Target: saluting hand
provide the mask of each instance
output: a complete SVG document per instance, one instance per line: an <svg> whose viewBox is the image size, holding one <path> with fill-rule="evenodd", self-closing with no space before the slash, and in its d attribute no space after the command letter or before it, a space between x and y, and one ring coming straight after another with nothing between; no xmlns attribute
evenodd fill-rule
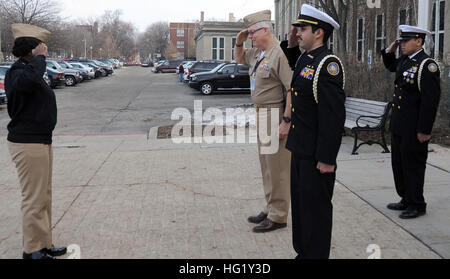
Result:
<svg viewBox="0 0 450 279"><path fill-rule="evenodd" d="M37 56L42 55L46 57L48 56L48 51L47 47L45 43L40 43L36 48L32 50L32 54L33 56Z"/></svg>
<svg viewBox="0 0 450 279"><path fill-rule="evenodd" d="M396 51L399 45L399 41L397 40L396 40L389 46L388 51L390 53L392 53Z"/></svg>
<svg viewBox="0 0 450 279"><path fill-rule="evenodd" d="M241 45L248 39L249 34L248 29L244 29L246 30L242 30L237 36L236 44Z"/></svg>
<svg viewBox="0 0 450 279"><path fill-rule="evenodd" d="M317 169L322 173L320 174L334 173L336 169L337 168L333 165L329 165L324 163L319 162L317 166Z"/></svg>
<svg viewBox="0 0 450 279"><path fill-rule="evenodd" d="M297 47L299 45L297 35L298 30L297 27L293 26L290 34L288 43L290 48Z"/></svg>

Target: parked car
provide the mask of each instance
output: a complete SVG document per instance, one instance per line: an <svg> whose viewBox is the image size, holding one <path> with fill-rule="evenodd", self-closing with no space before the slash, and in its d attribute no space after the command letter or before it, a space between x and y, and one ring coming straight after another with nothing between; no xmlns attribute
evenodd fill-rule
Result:
<svg viewBox="0 0 450 279"><path fill-rule="evenodd" d="M65 83L66 81L66 86L74 86L82 81L83 79L80 73L80 71L73 69L69 69L61 67L59 63L54 60L46 59L47 67L53 68L51 69L56 70L64 73Z"/></svg>
<svg viewBox="0 0 450 279"><path fill-rule="evenodd" d="M222 63L225 63L222 61L198 61L191 66L188 77L190 77L190 75L203 72L208 72L212 70Z"/></svg>
<svg viewBox="0 0 450 279"><path fill-rule="evenodd" d="M54 89L55 88L58 86L66 84L65 74L63 70L61 70L55 69L51 67L47 67L47 73L50 80L50 87Z"/></svg>
<svg viewBox="0 0 450 279"><path fill-rule="evenodd" d="M60 66L65 69L70 69L79 71L80 74L82 78L82 80L89 80L89 74L88 70L87 70L83 68L76 68L67 62L65 61L60 60L58 61L57 61Z"/></svg>
<svg viewBox="0 0 450 279"><path fill-rule="evenodd" d="M141 66L144 67L153 67L154 65L152 61L143 61Z"/></svg>
<svg viewBox="0 0 450 279"><path fill-rule="evenodd" d="M0 80L4 80L5 78L6 73L9 68L10 68L12 64L5 64L8 66L0 66ZM46 71L43 76L44 81L50 86L50 80Z"/></svg>
<svg viewBox="0 0 450 279"><path fill-rule="evenodd" d="M95 60L81 59L74 59L70 61L73 62L79 62L85 64L87 63L89 66L94 65L97 67L101 68L100 72L101 71L103 72L102 76L107 76L113 73L114 71L112 65L108 65L99 61Z"/></svg>
<svg viewBox="0 0 450 279"><path fill-rule="evenodd" d="M93 63L89 62L79 62L84 65L85 65L94 69L95 74L95 78L97 78L107 76L107 74L106 70L99 66Z"/></svg>
<svg viewBox="0 0 450 279"><path fill-rule="evenodd" d="M0 79L0 105L4 104L8 101L7 100L5 92L4 83L4 79Z"/></svg>
<svg viewBox="0 0 450 279"><path fill-rule="evenodd" d="M10 67L8 66L0 66L0 80L4 80L5 77L7 72L8 71Z"/></svg>
<svg viewBox="0 0 450 279"><path fill-rule="evenodd" d="M177 60L173 60L171 61L166 61L158 66L156 66L154 72L157 73L176 73L177 68L180 64L183 61Z"/></svg>
<svg viewBox="0 0 450 279"><path fill-rule="evenodd" d="M93 60L93 62L100 66L102 66L106 71L108 75L112 75L114 72L114 65L110 62L106 60Z"/></svg>
<svg viewBox="0 0 450 279"><path fill-rule="evenodd" d="M14 63L15 62L0 62L0 66L7 66L11 67Z"/></svg>
<svg viewBox="0 0 450 279"><path fill-rule="evenodd" d="M165 60L161 60L159 61L158 61L154 63L154 67L152 68L152 72L156 72L156 68L160 66L166 62Z"/></svg>
<svg viewBox="0 0 450 279"><path fill-rule="evenodd" d="M201 91L205 95L209 95L215 91L250 91L250 85L249 68L243 65L238 64L234 63L223 63L218 66L212 70L208 72L204 72L191 75L189 83L190 87Z"/></svg>
<svg viewBox="0 0 450 279"><path fill-rule="evenodd" d="M86 79L90 80L95 78L95 72L93 68L83 64L74 62L71 62L69 63L73 68L86 71L88 78ZM84 76L83 77L84 79Z"/></svg>
<svg viewBox="0 0 450 279"><path fill-rule="evenodd" d="M188 82L189 81L190 69L197 61L191 61L189 62L184 65L183 64L184 72L184 78L183 76L184 82Z"/></svg>

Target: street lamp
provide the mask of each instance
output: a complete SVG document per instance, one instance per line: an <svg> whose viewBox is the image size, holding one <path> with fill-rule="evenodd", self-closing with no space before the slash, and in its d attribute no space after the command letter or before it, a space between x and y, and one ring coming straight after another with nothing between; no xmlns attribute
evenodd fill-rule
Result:
<svg viewBox="0 0 450 279"><path fill-rule="evenodd" d="M93 58L93 48L94 47L90 46L91 56L91 61Z"/></svg>

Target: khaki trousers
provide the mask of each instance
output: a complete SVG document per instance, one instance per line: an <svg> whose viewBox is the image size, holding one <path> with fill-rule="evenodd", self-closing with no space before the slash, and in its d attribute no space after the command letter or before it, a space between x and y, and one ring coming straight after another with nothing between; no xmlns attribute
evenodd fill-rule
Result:
<svg viewBox="0 0 450 279"><path fill-rule="evenodd" d="M258 148L260 162L263 180L264 192L267 203L266 207L263 210L264 213L268 214L268 218L272 221L278 223L287 223L288 215L290 207L290 172L291 154L286 148L287 139L283 140L279 140L279 148L277 152L273 154L261 154L261 147L265 147L271 144L262 144L260 137L260 130L264 121L267 123L267 135L271 135L272 131L271 126L271 116L275 111L272 112L271 108L279 109L279 123L281 123L284 112L283 104L273 105L257 106L257 116Z"/></svg>
<svg viewBox="0 0 450 279"><path fill-rule="evenodd" d="M45 248L51 248L52 242L51 221L52 211L52 176L53 154L52 146L43 144L20 144L8 142L9 151L13 161L16 165L22 192L22 204L21 209L22 213L23 241L24 252L30 254L41 250Z"/></svg>

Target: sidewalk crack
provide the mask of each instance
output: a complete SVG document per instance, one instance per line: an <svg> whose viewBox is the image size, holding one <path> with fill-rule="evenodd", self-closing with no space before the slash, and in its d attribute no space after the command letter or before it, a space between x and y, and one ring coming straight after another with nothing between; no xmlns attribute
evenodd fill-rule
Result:
<svg viewBox="0 0 450 279"><path fill-rule="evenodd" d="M86 188L102 168L112 155L114 153L118 150L120 146L124 143L125 139L123 139L116 147L114 150L112 150L101 164L85 185L81 185L82 189L81 190L74 199L58 220L52 227L52 229L55 229L56 227L62 220L68 212L72 207L73 205L78 199Z"/></svg>

